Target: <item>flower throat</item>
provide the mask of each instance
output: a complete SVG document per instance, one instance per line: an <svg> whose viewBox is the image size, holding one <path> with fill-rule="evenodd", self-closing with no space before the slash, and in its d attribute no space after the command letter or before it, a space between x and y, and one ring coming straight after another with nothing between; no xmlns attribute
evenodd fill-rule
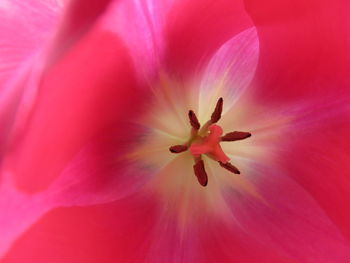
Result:
<svg viewBox="0 0 350 263"><path fill-rule="evenodd" d="M220 145L220 142L227 141L234 141L246 139L252 135L248 132L235 131L228 133L223 136L223 130L219 125L215 124L220 120L223 107L223 100L221 97L217 102L214 110L209 121L204 124L202 129L194 111L190 110L188 114L190 123L192 127L191 135L188 141L184 144L171 146L169 149L171 153L177 154L189 150L193 157L195 163L193 166L194 173L197 178L199 183L205 187L208 183L208 177L205 168L204 162L202 159L203 154L218 162L220 166L235 174L240 174L239 169L230 163L230 158L225 154Z"/></svg>

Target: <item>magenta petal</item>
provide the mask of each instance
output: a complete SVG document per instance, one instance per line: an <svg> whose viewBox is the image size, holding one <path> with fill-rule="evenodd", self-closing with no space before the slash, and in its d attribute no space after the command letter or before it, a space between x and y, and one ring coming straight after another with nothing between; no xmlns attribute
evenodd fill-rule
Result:
<svg viewBox="0 0 350 263"><path fill-rule="evenodd" d="M0 154L3 152L6 146L9 134L14 125L16 113L18 119L25 118L31 108L36 95L37 87L41 79L43 72L48 65L52 65L66 50L86 32L104 9L109 1L78 1L72 0L65 10L63 22L59 28L59 31L51 42L49 40L53 35L57 21L57 14L61 12L58 2L53 0L29 1L12 1L4 0L0 6L0 15L2 22L0 26L1 45L0 50L1 63L0 68L0 90L2 94L0 101Z"/></svg>
<svg viewBox="0 0 350 263"><path fill-rule="evenodd" d="M59 8L56 1L47 0L39 1L13 1L3 0L0 5L0 16L1 20L0 27L0 93L0 156L5 149L9 134L14 122L14 117L17 111L24 92L24 86L27 86L25 104L29 104L38 81L41 69L42 58L38 54L42 51L50 36L55 29L57 14Z"/></svg>
<svg viewBox="0 0 350 263"><path fill-rule="evenodd" d="M288 143L289 151L280 155L280 163L288 170L287 174L297 181L304 189L308 191L319 204L332 221L334 222L345 237L350 241L350 212L349 208L350 196L350 179L348 175L350 168L350 157L349 153L350 143L349 135L350 131L350 103L348 97L330 97L325 101L319 101L300 108L297 112L300 116L295 121L286 135L290 138Z"/></svg>
<svg viewBox="0 0 350 263"><path fill-rule="evenodd" d="M348 35L349 29L349 20L348 11L350 7L348 1L330 1L326 0L318 1L265 1L245 0L247 9L257 27L261 46L261 57L255 80L256 88L254 92L257 100L267 104L284 104L290 109L299 109L294 111L297 120L286 135L290 143L286 152L281 155L281 164L288 169L287 175L293 178L315 198L324 211L346 237L350 238L350 216L348 205L350 198L348 172L350 160L348 152L349 147L349 113L350 59ZM285 104L291 101L296 104L292 105Z"/></svg>
<svg viewBox="0 0 350 263"><path fill-rule="evenodd" d="M176 73L187 75L199 69L201 63L205 63L208 58L226 41L241 31L251 26L251 22L244 9L242 2L239 0L198 0L191 1L179 1L170 11L165 29L165 40L166 42L165 59L168 69Z"/></svg>
<svg viewBox="0 0 350 263"><path fill-rule="evenodd" d="M50 49L48 63L51 64L53 63L62 55L77 41L87 32L88 32L98 19L103 13L107 8L111 0L71 0L66 3L65 11L63 14L59 28L59 29L53 41L52 45Z"/></svg>
<svg viewBox="0 0 350 263"><path fill-rule="evenodd" d="M123 0L121 1L114 1L104 16L101 22L103 28L117 33L122 38L126 45L130 49L130 53L134 60L136 67L142 77L146 77L149 82L153 74L158 74L164 47L163 32L164 26L172 1L173 0L168 0L160 1L156 0L142 1L133 1Z"/></svg>
<svg viewBox="0 0 350 263"><path fill-rule="evenodd" d="M209 119L212 109L207 105L215 105L219 93L224 99L224 104L223 117L228 112L229 112L233 105L238 102L251 83L255 73L258 62L259 54L259 42L256 29L252 27L234 36L226 42L214 53L204 71L199 89L199 93L200 101L205 103L199 105L199 114L204 119Z"/></svg>
<svg viewBox="0 0 350 263"><path fill-rule="evenodd" d="M255 183L264 201L259 200L245 196L236 195L234 192L227 192L227 200L231 202L232 214L244 232L244 229L250 237L271 248L275 249L276 253L292 259L296 262L317 262L321 263L336 262L346 262L350 260L350 249L346 240L341 234L338 229L323 210L319 206L317 202L299 185L286 175L286 171L282 168L276 168L272 169L257 164L255 168L252 172L256 178Z"/></svg>
<svg viewBox="0 0 350 263"><path fill-rule="evenodd" d="M175 262L191 263L196 262L235 262L268 263L272 262L287 263L296 263L286 256L279 254L268 246L248 237L245 233L232 225L222 224L223 220L202 219L200 224L194 225L185 232L179 231L177 221L171 210L164 209L151 193L140 193L122 201L101 205L85 207L57 208L46 214L17 240L4 259L2 263L34 262L38 263L59 262L109 263L113 261L118 262L150 262L154 263Z"/></svg>
<svg viewBox="0 0 350 263"><path fill-rule="evenodd" d="M152 244L151 239L152 234L157 226L155 223L160 215L157 204L151 197L140 194L137 196L131 197L122 201L103 205L84 207L58 208L51 211L46 214L23 235L14 245L2 262L3 263L19 263L34 262L38 263L57 262L73 263L80 262L88 263L133 262L143 262Z"/></svg>
<svg viewBox="0 0 350 263"><path fill-rule="evenodd" d="M102 131L92 138L74 157L65 168L61 174L50 186L45 192L41 192L51 205L63 205L63 206L100 204L115 201L136 192L150 180L152 172L132 161L122 157L124 153L133 146L138 139L136 135L146 132L140 126L123 121L112 127ZM124 132L119 129L123 126Z"/></svg>
<svg viewBox="0 0 350 263"><path fill-rule="evenodd" d="M19 187L31 192L46 188L63 170L71 159L88 143L94 138L110 128L119 124L120 132L115 136L133 136L134 133L122 124L123 121L132 120L139 112L143 105L142 100L145 96L144 91L140 90L134 81L134 73L126 50L114 34L97 31L92 31L73 49L65 55L64 59L49 71L39 91L35 107L25 128L15 139L12 148L12 154L8 156L5 169L14 175ZM126 109L130 109L134 109L126 114ZM121 154L125 149L120 149Z"/></svg>
<svg viewBox="0 0 350 263"><path fill-rule="evenodd" d="M44 213L48 210L47 201L45 197L41 196L28 196L25 194L18 192L12 183L10 178L5 174L2 174L0 188L0 209L1 213L0 220L0 231L1 235L0 240L0 259L1 259L16 239L20 235Z"/></svg>
<svg viewBox="0 0 350 263"><path fill-rule="evenodd" d="M48 0L38 1L3 0L0 6L0 17L1 21L0 26L0 91L3 92L5 82L8 81L12 74L20 68L22 64L32 58L43 46L49 35L52 31L56 23L57 13L59 9L55 1Z"/></svg>
<svg viewBox="0 0 350 263"><path fill-rule="evenodd" d="M0 190L0 209L1 213L0 220L0 230L1 234L0 243L0 258L10 248L14 241L26 231L44 214L51 209L60 206L68 207L73 206L84 206L108 203L127 196L137 191L150 177L150 173L144 170L139 168L129 161L121 158L121 153L133 143L133 138L120 137L120 126L102 132L92 139L70 162L60 175L46 190L29 195L22 192L15 187L9 174L4 173L1 179ZM123 127L128 130L128 136L139 131L138 127L134 125L123 123Z"/></svg>
<svg viewBox="0 0 350 263"><path fill-rule="evenodd" d="M348 33L350 29L350 23L348 12L350 5L349 1L315 0L308 1L298 0L271 0L267 1L251 0L245 0L246 8L257 28L261 47L261 55L256 77L257 90L255 95L262 101L274 101L278 103L285 101L296 100L319 93L326 95L334 92L341 93L348 89L350 82L349 70L350 66L350 45L348 39Z"/></svg>
<svg viewBox="0 0 350 263"><path fill-rule="evenodd" d="M189 260L185 262L201 262L206 263L225 262L260 263L269 263L273 262L284 263L298 263L301 261L296 261L291 257L280 252L268 242L264 243L257 239L239 226L234 224L234 218L229 218L232 224L227 224L220 220L207 221L206 224L198 226L198 232L190 233L193 239L189 241L198 240L198 247L194 247L193 249L197 249L196 261Z"/></svg>

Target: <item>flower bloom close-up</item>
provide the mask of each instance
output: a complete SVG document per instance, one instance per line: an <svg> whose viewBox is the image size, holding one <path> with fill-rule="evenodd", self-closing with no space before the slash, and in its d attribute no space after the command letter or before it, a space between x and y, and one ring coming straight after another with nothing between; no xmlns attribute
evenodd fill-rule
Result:
<svg viewBox="0 0 350 263"><path fill-rule="evenodd" d="M350 263L350 101L350 2L343 0L20 0L0 0L0 263L197 263Z"/></svg>

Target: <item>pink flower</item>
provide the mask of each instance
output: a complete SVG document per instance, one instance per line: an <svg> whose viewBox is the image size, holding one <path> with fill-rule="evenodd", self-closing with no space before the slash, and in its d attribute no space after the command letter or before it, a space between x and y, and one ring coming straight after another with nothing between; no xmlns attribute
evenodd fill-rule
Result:
<svg viewBox="0 0 350 263"><path fill-rule="evenodd" d="M4 0L0 4L0 93L0 153L1 159L0 182L0 263L111 262L168 262L337 263L350 262L350 184L349 180L350 148L350 100L350 61L348 3L344 1L312 0L231 1L227 0L105 1Z"/></svg>

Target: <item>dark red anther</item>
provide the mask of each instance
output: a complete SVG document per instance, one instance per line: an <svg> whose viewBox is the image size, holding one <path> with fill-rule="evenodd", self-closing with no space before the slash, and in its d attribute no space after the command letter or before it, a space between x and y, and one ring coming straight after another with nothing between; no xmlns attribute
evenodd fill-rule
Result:
<svg viewBox="0 0 350 263"><path fill-rule="evenodd" d="M247 132L233 131L235 132L232 132L228 133L221 137L221 141L233 141L242 140L251 137L251 133Z"/></svg>
<svg viewBox="0 0 350 263"><path fill-rule="evenodd" d="M172 146L169 148L170 152L175 153L180 153L186 151L188 148L188 146L184 145L174 145L176 146Z"/></svg>
<svg viewBox="0 0 350 263"><path fill-rule="evenodd" d="M223 98L220 98L217 102L215 109L211 116L211 122L214 123L218 122L220 120L222 112L223 106Z"/></svg>
<svg viewBox="0 0 350 263"><path fill-rule="evenodd" d="M208 181L208 177L206 172L205 169L203 160L198 160L194 166L193 165L194 172L197 178L199 183L203 186L207 186Z"/></svg>
<svg viewBox="0 0 350 263"><path fill-rule="evenodd" d="M200 124L195 114L191 109L188 114L191 126L196 130L199 130L200 128Z"/></svg>
<svg viewBox="0 0 350 263"><path fill-rule="evenodd" d="M240 174L240 171L235 166L228 162L226 163L219 162L220 166L235 174Z"/></svg>

